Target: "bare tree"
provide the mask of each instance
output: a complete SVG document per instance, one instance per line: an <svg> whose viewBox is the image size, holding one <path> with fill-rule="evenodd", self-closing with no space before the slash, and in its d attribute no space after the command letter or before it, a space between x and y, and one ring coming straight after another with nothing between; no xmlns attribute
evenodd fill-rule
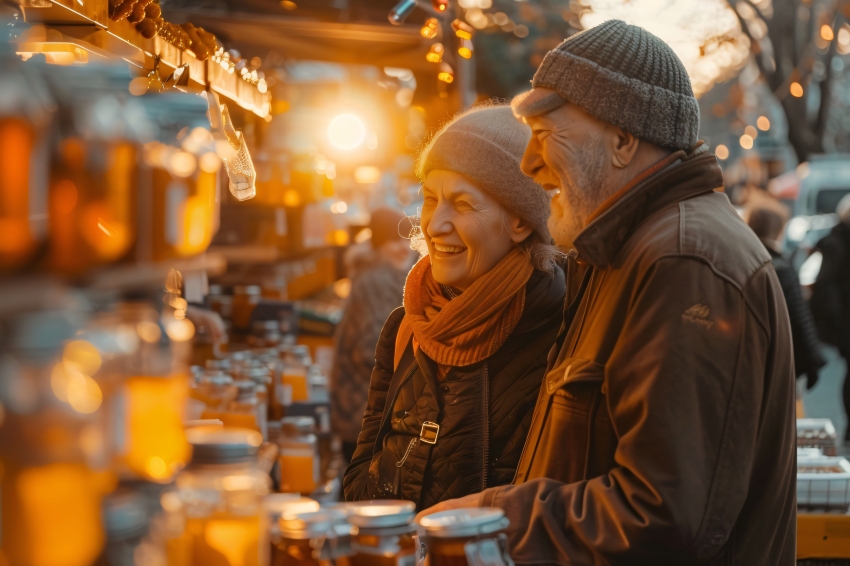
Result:
<svg viewBox="0 0 850 566"><path fill-rule="evenodd" d="M839 34L850 9L849 0L728 0L739 17L742 29L750 38L753 57L766 83L780 101L788 123L789 141L801 163L812 154L823 152L825 136L829 119L833 85L836 71L832 61L837 52Z"/></svg>

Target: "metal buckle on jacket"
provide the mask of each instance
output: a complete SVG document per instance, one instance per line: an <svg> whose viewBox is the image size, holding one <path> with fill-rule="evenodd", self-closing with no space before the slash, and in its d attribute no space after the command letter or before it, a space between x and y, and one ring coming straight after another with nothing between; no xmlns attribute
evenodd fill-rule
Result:
<svg viewBox="0 0 850 566"><path fill-rule="evenodd" d="M425 421L422 426L419 439L423 442L429 444L436 444L439 435L440 425L436 423L428 421Z"/></svg>

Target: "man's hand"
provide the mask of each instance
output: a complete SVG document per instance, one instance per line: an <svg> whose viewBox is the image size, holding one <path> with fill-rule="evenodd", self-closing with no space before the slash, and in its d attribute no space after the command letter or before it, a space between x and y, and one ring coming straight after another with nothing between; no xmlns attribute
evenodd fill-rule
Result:
<svg viewBox="0 0 850 566"><path fill-rule="evenodd" d="M482 507L483 497L483 493L477 493L456 499L446 500L420 512L415 518L415 522L419 522L423 517L435 513L455 509L478 507Z"/></svg>

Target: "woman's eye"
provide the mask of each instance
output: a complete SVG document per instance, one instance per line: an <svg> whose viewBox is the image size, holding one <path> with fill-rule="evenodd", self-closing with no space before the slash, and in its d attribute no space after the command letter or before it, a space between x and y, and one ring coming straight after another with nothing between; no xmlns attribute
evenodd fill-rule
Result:
<svg viewBox="0 0 850 566"><path fill-rule="evenodd" d="M465 201L457 201L455 204L455 208L458 210L472 210L474 207L469 203Z"/></svg>

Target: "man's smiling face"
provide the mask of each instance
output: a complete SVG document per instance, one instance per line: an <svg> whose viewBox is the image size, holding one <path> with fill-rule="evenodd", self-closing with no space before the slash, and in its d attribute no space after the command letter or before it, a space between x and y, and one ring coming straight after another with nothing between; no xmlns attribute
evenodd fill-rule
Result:
<svg viewBox="0 0 850 566"><path fill-rule="evenodd" d="M574 239L584 227L587 219L610 193L606 183L611 161L605 144L603 135L608 125L573 104L566 103L547 113L525 119L532 131L532 136L524 154L521 165L522 171L546 189L552 198L548 227L557 245L566 248L572 247Z"/></svg>

